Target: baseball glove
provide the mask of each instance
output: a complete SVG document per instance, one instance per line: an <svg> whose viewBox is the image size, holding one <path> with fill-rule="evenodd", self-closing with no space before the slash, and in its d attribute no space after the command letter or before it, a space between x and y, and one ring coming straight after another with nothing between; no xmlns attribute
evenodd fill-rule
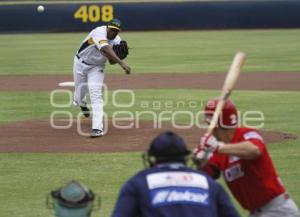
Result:
<svg viewBox="0 0 300 217"><path fill-rule="evenodd" d="M128 52L128 46L126 41L121 41L120 44L116 45L113 45L113 49L117 56L122 60L126 58L129 53Z"/></svg>

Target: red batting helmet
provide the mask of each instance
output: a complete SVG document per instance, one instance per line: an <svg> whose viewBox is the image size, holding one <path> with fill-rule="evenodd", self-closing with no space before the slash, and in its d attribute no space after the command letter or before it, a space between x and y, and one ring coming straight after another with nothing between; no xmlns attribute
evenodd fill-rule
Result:
<svg viewBox="0 0 300 217"><path fill-rule="evenodd" d="M224 104L223 108L218 121L218 126L222 128L233 128L237 127L239 121L238 119L238 115L236 107L231 100L226 100ZM205 107L205 121L209 123L211 120L214 112L217 106L219 99L215 98L208 101Z"/></svg>

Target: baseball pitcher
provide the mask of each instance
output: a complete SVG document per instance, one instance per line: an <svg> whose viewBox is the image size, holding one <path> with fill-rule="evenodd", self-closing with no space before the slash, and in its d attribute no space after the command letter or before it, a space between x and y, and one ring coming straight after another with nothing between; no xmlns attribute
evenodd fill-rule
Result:
<svg viewBox="0 0 300 217"><path fill-rule="evenodd" d="M118 19L114 19L107 25L101 26L93 29L83 41L74 59L73 73L75 86L74 99L73 104L80 107L85 117L90 117L90 112L84 97L89 92L92 109L92 127L91 138L94 138L103 136L103 105L102 90L104 78L104 71L107 60L112 64L119 64L127 74L130 74L131 70L129 66L123 61L128 55L127 41L122 41L118 34L121 29L121 23Z"/></svg>

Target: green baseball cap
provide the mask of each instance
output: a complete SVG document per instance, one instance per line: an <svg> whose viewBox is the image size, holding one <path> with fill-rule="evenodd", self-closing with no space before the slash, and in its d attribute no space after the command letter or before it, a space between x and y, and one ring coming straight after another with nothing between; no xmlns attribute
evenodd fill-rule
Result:
<svg viewBox="0 0 300 217"><path fill-rule="evenodd" d="M121 21L118 19L113 19L108 23L107 27L109 28L116 29L119 31L121 30Z"/></svg>

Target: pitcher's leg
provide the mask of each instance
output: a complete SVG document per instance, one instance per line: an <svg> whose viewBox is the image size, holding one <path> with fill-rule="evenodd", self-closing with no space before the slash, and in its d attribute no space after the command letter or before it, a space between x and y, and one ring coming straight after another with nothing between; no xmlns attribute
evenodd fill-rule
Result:
<svg viewBox="0 0 300 217"><path fill-rule="evenodd" d="M78 59L74 59L73 73L74 85L75 89L74 92L74 105L77 106L85 104L83 105L87 104L86 103L84 99L88 91L87 82L87 74L81 64L76 60Z"/></svg>
<svg viewBox="0 0 300 217"><path fill-rule="evenodd" d="M88 85L93 113L92 125L92 129L103 131L103 103L102 90L104 77L104 73L102 69L98 68L95 67L95 69L89 72L88 75Z"/></svg>

